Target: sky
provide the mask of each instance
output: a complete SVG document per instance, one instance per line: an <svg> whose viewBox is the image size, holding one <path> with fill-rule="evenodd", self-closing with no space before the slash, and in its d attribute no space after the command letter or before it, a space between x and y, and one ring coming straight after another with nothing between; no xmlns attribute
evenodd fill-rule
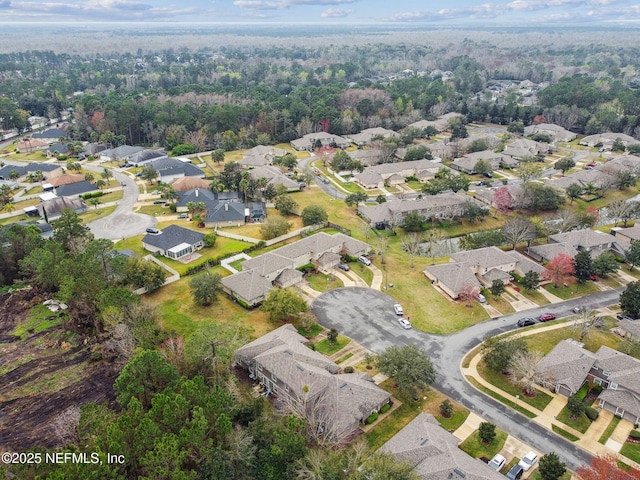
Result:
<svg viewBox="0 0 640 480"><path fill-rule="evenodd" d="M0 0L0 23L21 21L40 22L155 22L242 23L251 22L274 23L325 23L329 24L376 23L451 25L471 23L478 25L559 25L568 24L591 25L624 24L630 26L640 25L640 3L636 0L519 0L491 2L479 0L449 0L443 1L421 0L171 0Z"/></svg>

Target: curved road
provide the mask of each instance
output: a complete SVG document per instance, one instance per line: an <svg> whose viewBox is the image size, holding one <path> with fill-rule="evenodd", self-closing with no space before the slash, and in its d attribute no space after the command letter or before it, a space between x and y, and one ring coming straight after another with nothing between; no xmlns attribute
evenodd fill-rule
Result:
<svg viewBox="0 0 640 480"><path fill-rule="evenodd" d="M508 315L485 321L459 332L444 336L428 334L414 329L405 331L397 322L392 306L396 301L385 293L365 288L341 288L324 293L313 302L312 309L323 326L336 329L375 353L380 353L390 346L410 343L420 346L430 357L438 374L434 387L459 403L541 452L556 451L570 469L574 470L590 461L591 455L576 445L549 431L530 419L507 407L475 389L464 379L460 367L464 355L477 345L486 337L513 330L518 319L524 316L536 317L545 312L553 312L559 317L571 314L574 307L587 304L591 309L616 303L623 288L601 292L589 296Z"/></svg>
<svg viewBox="0 0 640 480"><path fill-rule="evenodd" d="M158 222L155 218L149 215L136 213L132 211L138 199L139 193L138 187L134 179L115 170L111 169L117 181L126 183L123 194L123 198L119 201L115 210L109 215L91 222L87 224L96 238L105 238L115 241L144 233L147 228L152 227ZM85 165L85 168L100 172L103 168L93 165Z"/></svg>

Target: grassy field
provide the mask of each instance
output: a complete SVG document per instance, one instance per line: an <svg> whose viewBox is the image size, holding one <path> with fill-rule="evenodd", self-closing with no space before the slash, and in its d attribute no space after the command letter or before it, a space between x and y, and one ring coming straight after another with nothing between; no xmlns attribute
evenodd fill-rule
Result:
<svg viewBox="0 0 640 480"><path fill-rule="evenodd" d="M478 366L478 371L483 378L493 385L514 396L519 395L520 400L541 411L551 402L552 398L551 396L542 391L538 390L534 397L529 397L522 394L521 387L513 383L507 376L489 369L483 361L481 361Z"/></svg>
<svg viewBox="0 0 640 480"><path fill-rule="evenodd" d="M619 453L636 462L640 464L640 444L636 444L625 442L621 449Z"/></svg>
<svg viewBox="0 0 640 480"><path fill-rule="evenodd" d="M466 380L473 385L479 390L488 395L492 397L522 414L530 418L536 417L536 414L525 408L515 403L515 401L509 399L501 395L493 390L486 387L480 384L475 378L470 376L466 376Z"/></svg>
<svg viewBox="0 0 640 480"><path fill-rule="evenodd" d="M586 416L584 413L574 419L571 418L571 414L566 406L565 406L557 416L557 420L574 429L584 434L591 424L590 420Z"/></svg>
<svg viewBox="0 0 640 480"><path fill-rule="evenodd" d="M83 223L87 223L95 220L101 218L105 217L111 214L116 208L116 206L109 206L111 207L97 208L91 207L85 212L79 215L79 218L82 219Z"/></svg>
<svg viewBox="0 0 640 480"><path fill-rule="evenodd" d="M252 330L255 337L260 337L277 326L269 322L267 314L258 309L251 311L246 310L223 294L219 295L218 300L213 305L206 307L198 306L193 302L189 287L189 281L191 277L185 277L143 297L144 301L157 305L163 329L186 338L201 327L223 323L238 323ZM219 273L224 276L224 271L221 267L212 268L211 273Z"/></svg>
<svg viewBox="0 0 640 480"><path fill-rule="evenodd" d="M552 283L545 287L547 291L560 298L565 300L595 293L600 291L594 282L588 281L582 284L578 283L575 283L566 287L562 286L555 287Z"/></svg>
<svg viewBox="0 0 640 480"><path fill-rule="evenodd" d="M498 310L503 314L511 313L515 311L511 304L502 296L496 297L490 293L487 297L488 303ZM509 294L504 294L507 295Z"/></svg>
<svg viewBox="0 0 640 480"><path fill-rule="evenodd" d="M324 339L314 344L316 351L325 355L331 355L337 352L349 344L351 340L347 337L339 334L337 340L335 344L331 344L328 339Z"/></svg>
<svg viewBox="0 0 640 480"><path fill-rule="evenodd" d="M577 338L577 333L576 329L572 324L566 327L544 332L534 335L523 337L530 350L536 350L545 355L548 353L562 340L570 338ZM607 330L615 325L609 324L616 322L605 320L605 327L601 329L591 329L583 340L586 349L590 351L595 352L602 344L617 350L624 340Z"/></svg>
<svg viewBox="0 0 640 480"><path fill-rule="evenodd" d="M459 445L459 448L474 458L480 458L482 457L490 459L502 449L506 440L507 436L506 432L496 428L496 435L492 442L488 444L484 444L480 439L478 432L475 432Z"/></svg>
<svg viewBox="0 0 640 480"><path fill-rule="evenodd" d="M615 416L614 416L609 424L599 439L598 442L604 445L610 437L613 432L621 420L621 417Z"/></svg>
<svg viewBox="0 0 640 480"><path fill-rule="evenodd" d="M318 273L316 274L308 275L306 278L309 283L310 287L315 290L320 292L324 292L333 289L343 287L344 285L341 279L333 275L329 275L322 273Z"/></svg>
<svg viewBox="0 0 640 480"><path fill-rule="evenodd" d="M579 438L571 433L553 424L552 427L552 431L558 434L568 440L572 442L579 440Z"/></svg>
<svg viewBox="0 0 640 480"><path fill-rule="evenodd" d="M539 292L535 290L530 291L525 289L521 289L520 293L528 299L533 301L539 305L545 305L551 303L544 295Z"/></svg>

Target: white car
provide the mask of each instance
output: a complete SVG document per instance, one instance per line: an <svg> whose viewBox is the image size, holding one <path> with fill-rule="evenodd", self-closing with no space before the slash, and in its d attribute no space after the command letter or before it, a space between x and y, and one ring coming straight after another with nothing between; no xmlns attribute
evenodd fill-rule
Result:
<svg viewBox="0 0 640 480"><path fill-rule="evenodd" d="M404 318L398 318L398 321L403 328L407 329L411 329L412 327L410 321Z"/></svg>
<svg viewBox="0 0 640 480"><path fill-rule="evenodd" d="M404 313L402 306L399 304L394 304L393 308L396 315L398 315L402 316Z"/></svg>
<svg viewBox="0 0 640 480"><path fill-rule="evenodd" d="M496 454L488 463L488 466L494 470L499 471L503 468L506 463L506 458L500 454Z"/></svg>
<svg viewBox="0 0 640 480"><path fill-rule="evenodd" d="M524 471L528 471L537 461L538 457L536 453L532 451L530 451L522 458L518 464L522 467Z"/></svg>

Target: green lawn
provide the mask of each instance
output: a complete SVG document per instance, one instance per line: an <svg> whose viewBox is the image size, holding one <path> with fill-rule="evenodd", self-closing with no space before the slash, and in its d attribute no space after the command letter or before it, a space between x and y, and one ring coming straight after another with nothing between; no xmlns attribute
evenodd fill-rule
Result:
<svg viewBox="0 0 640 480"><path fill-rule="evenodd" d="M512 396L519 395L520 400L541 411L551 402L552 397L544 392L536 389L537 394L533 397L529 397L522 394L521 387L513 383L507 376L489 369L483 361L481 361L478 366L478 371L485 380Z"/></svg>
<svg viewBox="0 0 640 480"><path fill-rule="evenodd" d="M536 417L536 414L525 408L515 403L515 401L507 398L501 395L493 390L486 387L479 383L475 378L470 376L465 376L466 380L473 385L479 390L524 415L530 418Z"/></svg>
<svg viewBox="0 0 640 480"><path fill-rule="evenodd" d="M614 416L609 424L599 439L598 442L604 445L610 437L613 432L621 420L621 417L615 416Z"/></svg>
<svg viewBox="0 0 640 480"><path fill-rule="evenodd" d="M16 324L12 334L20 337L29 336L47 329L53 326L61 323L62 315L56 313L52 313L47 307L41 304L37 304L30 309L26 319Z"/></svg>
<svg viewBox="0 0 640 480"><path fill-rule="evenodd" d="M544 295L539 292L535 290L531 290L521 289L520 293L528 299L533 301L539 305L546 305L550 303L550 302Z"/></svg>
<svg viewBox="0 0 640 480"><path fill-rule="evenodd" d="M511 304L502 296L496 297L490 293L486 297L489 304L495 308L503 314L511 313L515 311ZM504 295L509 295L505 293Z"/></svg>
<svg viewBox="0 0 640 480"><path fill-rule="evenodd" d="M297 329L298 333L303 336L309 338L313 338L324 330L323 327L316 323L313 324L307 328L300 326Z"/></svg>
<svg viewBox="0 0 640 480"><path fill-rule="evenodd" d="M640 444L637 444L625 442L621 449L619 453L636 462L640 464Z"/></svg>
<svg viewBox="0 0 640 480"><path fill-rule="evenodd" d="M351 271L355 274L360 276L370 287L373 279L373 271L362 264L358 262L359 263L351 263Z"/></svg>
<svg viewBox="0 0 640 480"><path fill-rule="evenodd" d="M582 284L576 283L567 287L562 286L556 287L552 284L545 286L546 290L564 300L575 298L595 293L600 291L594 282L588 281Z"/></svg>
<svg viewBox="0 0 640 480"><path fill-rule="evenodd" d="M507 433L496 427L496 436L490 444L484 444L480 439L478 432L475 432L459 445L459 448L474 458L480 458L482 457L490 459L502 449L507 437Z"/></svg>
<svg viewBox="0 0 640 480"><path fill-rule="evenodd" d="M563 429L553 424L552 426L552 430L556 433L568 440L572 442L579 440L579 438L578 437Z"/></svg>
<svg viewBox="0 0 640 480"><path fill-rule="evenodd" d="M339 334L337 340L335 344L331 344L328 339L324 339L314 344L316 351L325 355L331 355L337 352L349 344L351 340L347 337Z"/></svg>
<svg viewBox="0 0 640 480"><path fill-rule="evenodd" d="M542 480L542 477L538 470L537 470L533 472L533 473L529 478L529 480ZM572 474L571 472L567 470L558 480L571 480L572 478Z"/></svg>
<svg viewBox="0 0 640 480"><path fill-rule="evenodd" d="M310 287L315 290L320 292L324 292L332 289L339 288L345 286L341 279L333 275L329 275L322 273L317 273L306 276L306 278L309 283Z"/></svg>
<svg viewBox="0 0 640 480"><path fill-rule="evenodd" d="M579 416L575 419L572 419L569 411L566 405L557 416L557 420L569 426L584 434L591 424L590 420L587 417L584 413Z"/></svg>
<svg viewBox="0 0 640 480"><path fill-rule="evenodd" d="M385 418L379 421L377 425L365 434L367 442L372 451L376 450L384 444L405 426L413 420L420 412L415 406L409 403L404 403Z"/></svg>
<svg viewBox="0 0 640 480"><path fill-rule="evenodd" d="M99 208L90 207L87 211L79 215L79 218L84 222L82 223L87 223L97 219L102 218L111 214L118 207L114 206L109 206L111 207Z"/></svg>

